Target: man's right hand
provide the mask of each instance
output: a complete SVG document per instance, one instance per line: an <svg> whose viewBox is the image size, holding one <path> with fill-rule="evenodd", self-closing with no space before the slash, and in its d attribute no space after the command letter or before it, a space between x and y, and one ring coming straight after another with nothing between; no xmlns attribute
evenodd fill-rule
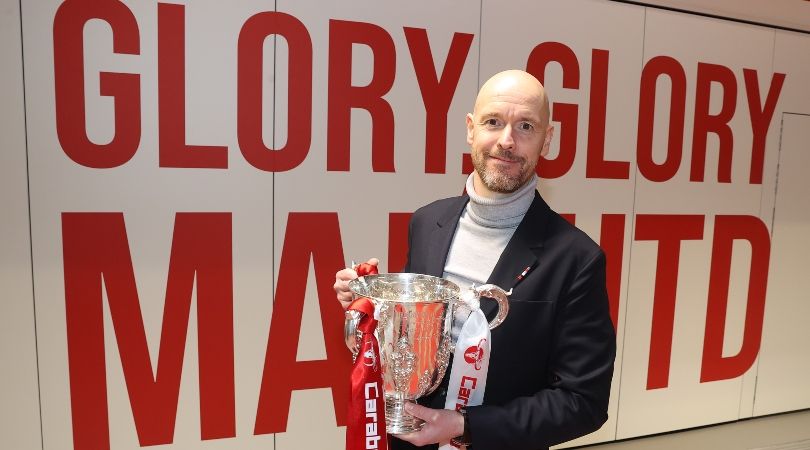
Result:
<svg viewBox="0 0 810 450"><path fill-rule="evenodd" d="M345 310L353 300L351 291L349 289L348 285L350 281L358 277L357 270L356 272L357 266L343 269L336 273L336 281L333 287L337 295L337 299L341 304L342 308ZM375 267L379 264L379 260L376 258L371 258L365 263Z"/></svg>

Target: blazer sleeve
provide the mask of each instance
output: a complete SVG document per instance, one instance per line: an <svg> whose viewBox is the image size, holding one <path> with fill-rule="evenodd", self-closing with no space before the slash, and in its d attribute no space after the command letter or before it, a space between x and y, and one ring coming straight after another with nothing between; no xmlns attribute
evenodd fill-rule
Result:
<svg viewBox="0 0 810 450"><path fill-rule="evenodd" d="M605 256L598 247L595 255L589 258L573 279L557 310L549 362L550 380L544 388L529 396L517 398L502 405L486 405L467 408L473 448L478 450L491 449L532 449L545 448L595 431L606 421L616 348L614 327L610 319L605 280Z"/></svg>

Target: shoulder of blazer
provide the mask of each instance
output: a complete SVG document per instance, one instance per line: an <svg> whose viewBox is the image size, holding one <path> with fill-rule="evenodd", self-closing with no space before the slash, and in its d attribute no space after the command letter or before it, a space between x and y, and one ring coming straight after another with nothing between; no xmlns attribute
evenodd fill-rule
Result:
<svg viewBox="0 0 810 450"><path fill-rule="evenodd" d="M570 258L583 262L594 258L602 250L588 235L550 208L540 194L536 191L534 200L522 222L516 231L514 239L522 245L538 249L543 248L546 254L552 253L565 259Z"/></svg>
<svg viewBox="0 0 810 450"><path fill-rule="evenodd" d="M569 255L583 262L594 258L597 254L602 252L601 247L595 242L583 231L549 208L550 215L547 221L547 233L543 244L548 248L563 247Z"/></svg>

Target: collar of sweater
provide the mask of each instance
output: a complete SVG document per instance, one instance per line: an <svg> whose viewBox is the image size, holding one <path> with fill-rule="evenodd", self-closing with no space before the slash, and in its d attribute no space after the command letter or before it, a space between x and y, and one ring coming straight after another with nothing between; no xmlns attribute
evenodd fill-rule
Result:
<svg viewBox="0 0 810 450"><path fill-rule="evenodd" d="M538 181L538 177L535 173L526 183L515 192L506 194L496 193L494 197L484 197L477 194L474 189L473 174L469 174L466 184L466 191L470 199L466 208L466 212L472 221L478 225L489 228L515 228L522 220L533 200Z"/></svg>

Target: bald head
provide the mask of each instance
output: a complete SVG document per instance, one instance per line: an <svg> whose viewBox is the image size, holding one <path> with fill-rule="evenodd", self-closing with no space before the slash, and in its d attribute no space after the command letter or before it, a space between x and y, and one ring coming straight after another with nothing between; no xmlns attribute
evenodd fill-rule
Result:
<svg viewBox="0 0 810 450"><path fill-rule="evenodd" d="M549 104L545 90L540 82L529 73L519 70L508 70L497 74L485 82L478 93L473 112L466 115L467 141L471 147L471 155L474 168L473 183L476 193L486 196L514 192L532 178L540 157L545 156L548 152L554 129L549 122Z"/></svg>
<svg viewBox="0 0 810 450"><path fill-rule="evenodd" d="M519 101L525 105L530 106L537 111L541 120L541 126L546 127L549 122L549 102L544 87L533 75L521 70L507 70L494 75L483 84L476 98L473 114L477 114L483 106L491 102L505 99Z"/></svg>

